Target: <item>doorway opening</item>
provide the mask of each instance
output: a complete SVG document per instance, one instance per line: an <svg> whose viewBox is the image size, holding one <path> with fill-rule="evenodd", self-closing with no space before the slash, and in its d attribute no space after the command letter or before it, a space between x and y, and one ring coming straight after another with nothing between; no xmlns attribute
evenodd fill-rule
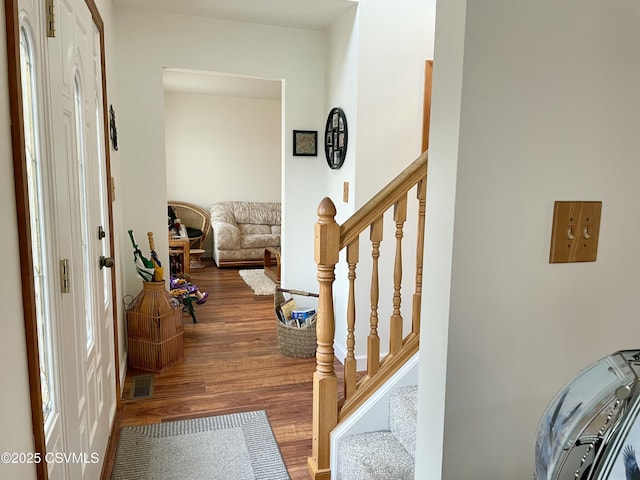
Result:
<svg viewBox="0 0 640 480"><path fill-rule="evenodd" d="M178 69L165 69L163 75L164 93L165 147L167 186L167 199L192 203L208 211L213 203L224 201L280 202L281 196L283 154L282 103L283 80L234 75L215 72ZM207 244L201 247L205 250L203 258L211 257L213 236L209 236Z"/></svg>

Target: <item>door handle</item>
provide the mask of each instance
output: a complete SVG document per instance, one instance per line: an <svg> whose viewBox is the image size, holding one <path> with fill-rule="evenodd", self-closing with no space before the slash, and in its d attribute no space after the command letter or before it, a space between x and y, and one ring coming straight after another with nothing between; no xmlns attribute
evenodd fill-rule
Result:
<svg viewBox="0 0 640 480"><path fill-rule="evenodd" d="M113 257L110 257L100 256L100 268L108 267L109 268L113 267L115 264Z"/></svg>

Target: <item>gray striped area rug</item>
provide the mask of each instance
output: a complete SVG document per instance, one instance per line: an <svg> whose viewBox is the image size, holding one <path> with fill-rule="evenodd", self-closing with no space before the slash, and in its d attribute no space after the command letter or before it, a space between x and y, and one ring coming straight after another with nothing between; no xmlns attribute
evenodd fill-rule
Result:
<svg viewBox="0 0 640 480"><path fill-rule="evenodd" d="M249 412L121 428L111 480L232 480L290 480L266 413L262 410Z"/></svg>

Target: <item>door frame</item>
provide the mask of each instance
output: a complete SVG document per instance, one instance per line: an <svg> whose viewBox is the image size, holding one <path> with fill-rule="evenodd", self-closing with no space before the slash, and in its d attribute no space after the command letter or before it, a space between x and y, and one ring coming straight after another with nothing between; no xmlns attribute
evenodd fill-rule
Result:
<svg viewBox="0 0 640 480"><path fill-rule="evenodd" d="M21 82L18 6L17 0L4 0L6 28L9 96L11 123L11 140L14 176L17 222L19 245L31 245L30 211L28 194L22 93ZM19 257L22 273L21 278L22 300L27 356L34 452L45 458L46 450L40 376L40 369L33 264L29 248L20 248ZM105 161L108 202L109 246L112 256L115 250L113 212L113 180L111 172L109 130L105 56L104 24L94 0L85 0L100 37L103 124ZM118 313L116 272L114 267L111 272L113 322L114 372L116 395L116 409L120 408L121 394L118 342ZM42 461L36 464L37 479L44 480L48 478L47 462Z"/></svg>

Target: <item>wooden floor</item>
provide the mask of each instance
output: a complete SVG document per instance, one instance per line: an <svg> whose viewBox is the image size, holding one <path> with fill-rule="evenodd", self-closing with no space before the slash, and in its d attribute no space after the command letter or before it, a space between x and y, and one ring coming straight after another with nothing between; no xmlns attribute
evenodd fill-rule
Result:
<svg viewBox="0 0 640 480"><path fill-rule="evenodd" d="M107 455L102 479L110 479L119 429L123 426L146 424L255 410L266 410L292 480L309 480L306 463L311 453L312 420L312 374L315 369L315 358L303 359L289 357L281 354L277 342L272 296L258 297L246 285L235 268L219 269L209 262L206 269L192 270L191 281L210 294L206 304L196 306L197 324L192 324L189 314L183 314L185 349L185 360L154 377L153 396L148 399L130 399L132 376L147 372L128 370L121 405ZM342 366L336 361L337 374L342 378Z"/></svg>

